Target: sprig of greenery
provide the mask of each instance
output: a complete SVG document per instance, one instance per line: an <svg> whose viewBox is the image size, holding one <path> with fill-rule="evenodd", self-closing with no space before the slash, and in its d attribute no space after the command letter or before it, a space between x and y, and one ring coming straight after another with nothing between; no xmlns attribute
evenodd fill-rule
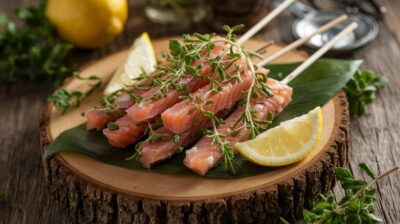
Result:
<svg viewBox="0 0 400 224"><path fill-rule="evenodd" d="M72 49L72 45L65 43L58 38L55 30L45 15L45 0L37 6L16 9L16 14L23 24L18 26L4 15L0 15L0 25L3 29L0 33L0 82L12 83L23 80L43 80L50 81L56 85L60 84L64 78L73 74L74 68L67 67L64 61L67 56Z"/></svg>
<svg viewBox="0 0 400 224"><path fill-rule="evenodd" d="M127 160L139 160L140 158L142 148L142 144L146 143L147 142L152 143L158 141L163 141L168 140L172 138L173 142L176 144L179 139L177 140L176 141L178 135L174 135L172 136L165 134L156 133L156 130L161 127L163 126L162 122L161 117L157 117L154 121L155 122L149 122L148 121L146 130L144 131L144 135L148 136L145 140L136 144L135 143L135 147L134 154L126 159Z"/></svg>
<svg viewBox="0 0 400 224"><path fill-rule="evenodd" d="M213 144L217 144L220 152L223 156L222 164L225 170L235 175L236 173L236 168L238 164L235 158L234 152L230 144L224 139L228 136L240 130L238 129L232 130L227 133L222 133L218 130L218 126L224 123L223 119L215 115L213 112L206 109L205 108L206 105L209 105L215 103L211 100L205 101L198 96L195 97L198 102L196 105L203 115L197 120L199 121L203 118L208 118L212 123L211 129L201 129L202 134L212 139ZM193 96L188 96L191 97Z"/></svg>
<svg viewBox="0 0 400 224"><path fill-rule="evenodd" d="M388 79L383 76L379 76L372 71L368 70L364 71L357 71L352 79L348 82L344 88L349 102L349 108L351 117L357 117L362 115L365 111L365 106L371 103L375 100L376 94L379 90L383 88L388 83Z"/></svg>
<svg viewBox="0 0 400 224"><path fill-rule="evenodd" d="M89 96L91 94L102 85L102 80L98 77L93 75L86 78L81 76L77 73L73 75L78 79L81 80L86 80L93 81L93 83L89 83L88 85L88 89L84 91L79 91L75 90L73 91L69 91L63 88L58 90L52 95L48 97L48 101L53 103L53 104L57 110L60 114L64 114L70 107L79 107L82 100Z"/></svg>
<svg viewBox="0 0 400 224"><path fill-rule="evenodd" d="M218 145L219 145L219 149L223 156L222 164L225 170L235 175L237 174L236 169L239 165L239 164L235 159L235 155L233 149L230 144L230 143L224 140L227 136L232 134L233 133L223 134L218 131L217 124L214 119L213 121L212 119L212 128L210 132L208 134L206 133L207 136L213 139L212 142Z"/></svg>
<svg viewBox="0 0 400 224"><path fill-rule="evenodd" d="M339 202L334 195L330 194L326 197L322 195L320 199L316 204L312 210L304 210L304 221L301 223L308 224L321 224L325 223L340 224L344 223L371 224L382 222L382 220L374 214L374 205L376 200L375 193L375 189L372 188L374 184L384 177L399 169L399 167L395 167L378 176L370 169L366 163L362 163L358 165L372 180L368 182L364 180L355 179L355 178L348 168L339 167L334 170L337 178L340 182L343 189L344 189L345 195ZM281 219L283 223L287 224L287 220Z"/></svg>

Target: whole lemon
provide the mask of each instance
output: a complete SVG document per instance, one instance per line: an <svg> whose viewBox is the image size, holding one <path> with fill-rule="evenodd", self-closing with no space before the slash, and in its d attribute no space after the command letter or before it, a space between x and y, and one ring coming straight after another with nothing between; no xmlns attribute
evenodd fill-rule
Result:
<svg viewBox="0 0 400 224"><path fill-rule="evenodd" d="M127 17L128 9L126 0L47 0L46 15L56 28L59 34L62 38L80 48L94 48L99 47L109 42L118 34L123 30Z"/></svg>

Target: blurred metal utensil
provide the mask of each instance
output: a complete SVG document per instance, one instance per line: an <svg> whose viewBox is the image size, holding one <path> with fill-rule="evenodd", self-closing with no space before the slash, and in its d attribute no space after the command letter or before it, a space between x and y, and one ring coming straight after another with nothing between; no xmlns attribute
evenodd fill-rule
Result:
<svg viewBox="0 0 400 224"><path fill-rule="evenodd" d="M379 4L377 0L333 0L333 2L346 12L349 13L360 13L368 15L373 17L379 20L383 18L383 14L386 12L386 8ZM305 14L311 10L326 11L326 9L319 4L317 4L325 1L307 0L308 5L304 4L300 2L295 5L292 8L297 16L301 17Z"/></svg>
<svg viewBox="0 0 400 224"><path fill-rule="evenodd" d="M295 38L301 38L308 35L330 20L346 12L349 17L348 22L337 26L337 27L314 37L307 43L305 45L311 48L319 48L329 41L334 36L339 32L347 25L352 22L358 22L359 27L336 44L331 50L331 52L347 52L359 48L368 44L375 40L379 32L379 27L376 21L373 17L360 12L352 11L347 8L342 10L332 11L328 11L318 10L308 5L298 2L290 9L300 18L295 21L292 26L292 33ZM353 1L351 0L339 0L340 2L345 1Z"/></svg>
<svg viewBox="0 0 400 224"><path fill-rule="evenodd" d="M345 7L346 7L346 11L360 13L374 17L376 19L381 19L383 18L383 14L386 12L386 8L382 6L375 0L336 0L340 3ZM310 1L314 1L316 0L312 0Z"/></svg>

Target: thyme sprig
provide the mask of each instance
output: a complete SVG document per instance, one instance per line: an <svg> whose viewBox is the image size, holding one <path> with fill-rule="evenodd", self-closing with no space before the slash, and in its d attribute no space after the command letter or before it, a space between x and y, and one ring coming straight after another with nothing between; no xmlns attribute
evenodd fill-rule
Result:
<svg viewBox="0 0 400 224"><path fill-rule="evenodd" d="M238 129L233 130L226 133L222 133L218 130L218 126L224 123L224 119L217 116L211 111L205 108L206 105L210 105L214 103L212 100L203 100L200 96L196 95L195 97L191 96L193 100L195 98L198 103L195 104L197 108L201 111L202 116L199 117L198 121L204 118L208 118L212 124L210 129L201 129L202 134L212 139L212 143L218 145L219 150L223 156L223 160L222 164L225 170L235 175L236 173L236 167L239 165L235 159L233 150L228 141L226 141L226 137L235 133L240 130Z"/></svg>
<svg viewBox="0 0 400 224"><path fill-rule="evenodd" d="M175 144L178 142L175 142L177 137L176 136L178 135L174 135L171 137L170 135L156 132L157 129L163 126L162 121L160 117L158 117L153 121L155 122L149 122L147 123L147 127L144 133L144 135L148 136L145 140L136 144L135 147L134 154L126 159L127 160L139 160L141 152L142 144L147 143L153 143L159 141L164 141L168 140L172 138L174 142Z"/></svg>
<svg viewBox="0 0 400 224"><path fill-rule="evenodd" d="M340 181L342 189L344 189L345 195L339 202L333 194L326 196L321 195L320 199L311 210L304 210L304 219L302 223L307 224L338 223L360 223L373 224L382 222L382 220L374 214L374 205L376 200L375 193L375 189L372 188L378 181L399 169L399 167L395 167L378 176L372 171L366 163L362 163L358 165L372 180L368 182L364 180L360 180L355 178L349 169L340 167L335 169L336 178ZM282 223L288 224L287 220L281 219Z"/></svg>
<svg viewBox="0 0 400 224"><path fill-rule="evenodd" d="M82 77L79 73L75 73L74 76L75 77L80 80L88 80L93 82L88 84L88 89L82 92L82 91L75 90L73 91L69 91L63 88L58 90L52 95L48 97L48 101L52 103L60 114L64 114L68 109L74 106L75 107L79 107L82 100L86 98L102 85L102 80L98 77L93 75L88 77Z"/></svg>
<svg viewBox="0 0 400 224"><path fill-rule="evenodd" d="M122 109L115 104L116 99L121 93L127 91L125 90L120 90L122 91L117 91L109 95L104 96L100 101L100 103L99 104L95 106L95 109L99 110L107 114L111 114L115 111Z"/></svg>

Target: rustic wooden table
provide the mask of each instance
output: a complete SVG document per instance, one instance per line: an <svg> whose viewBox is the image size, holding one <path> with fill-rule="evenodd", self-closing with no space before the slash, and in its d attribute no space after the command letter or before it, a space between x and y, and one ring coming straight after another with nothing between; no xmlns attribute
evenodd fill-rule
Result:
<svg viewBox="0 0 400 224"><path fill-rule="evenodd" d="M52 200L47 190L44 178L39 143L39 120L41 109L51 88L45 84L29 83L20 83L11 85L0 84L0 187L8 190L7 196L0 199L0 223L72 223L66 210ZM367 162L376 172L381 172L400 164L400 124L399 120L400 102L400 78L398 74L400 69L400 9L400 1L388 0L381 0L382 4L389 8L384 21L380 23L380 33L378 39L370 45L345 57L365 59L364 67L385 75L390 79L390 84L378 96L375 103L368 107L367 113L362 117L352 121L351 131L350 167L358 177L367 177L360 173L357 164ZM143 0L131 0L129 10L130 18L125 32L112 43L95 51L74 51L74 59L77 63L81 64L126 47L131 43L132 39L144 31L148 31L153 38L170 35L177 35L183 32L207 32L207 28L201 25L194 26L188 30L172 27L150 24L143 15ZM400 171L379 182L377 188L378 196L377 213L384 219L385 223L400 223ZM277 42L288 43L292 41L287 21L292 19L289 14L282 16L274 27L262 32L258 35L263 38L273 39ZM10 15L15 7L37 3L39 0L22 0L6 1L2 0L0 4L0 12ZM337 195L343 194L338 190L334 190Z"/></svg>

